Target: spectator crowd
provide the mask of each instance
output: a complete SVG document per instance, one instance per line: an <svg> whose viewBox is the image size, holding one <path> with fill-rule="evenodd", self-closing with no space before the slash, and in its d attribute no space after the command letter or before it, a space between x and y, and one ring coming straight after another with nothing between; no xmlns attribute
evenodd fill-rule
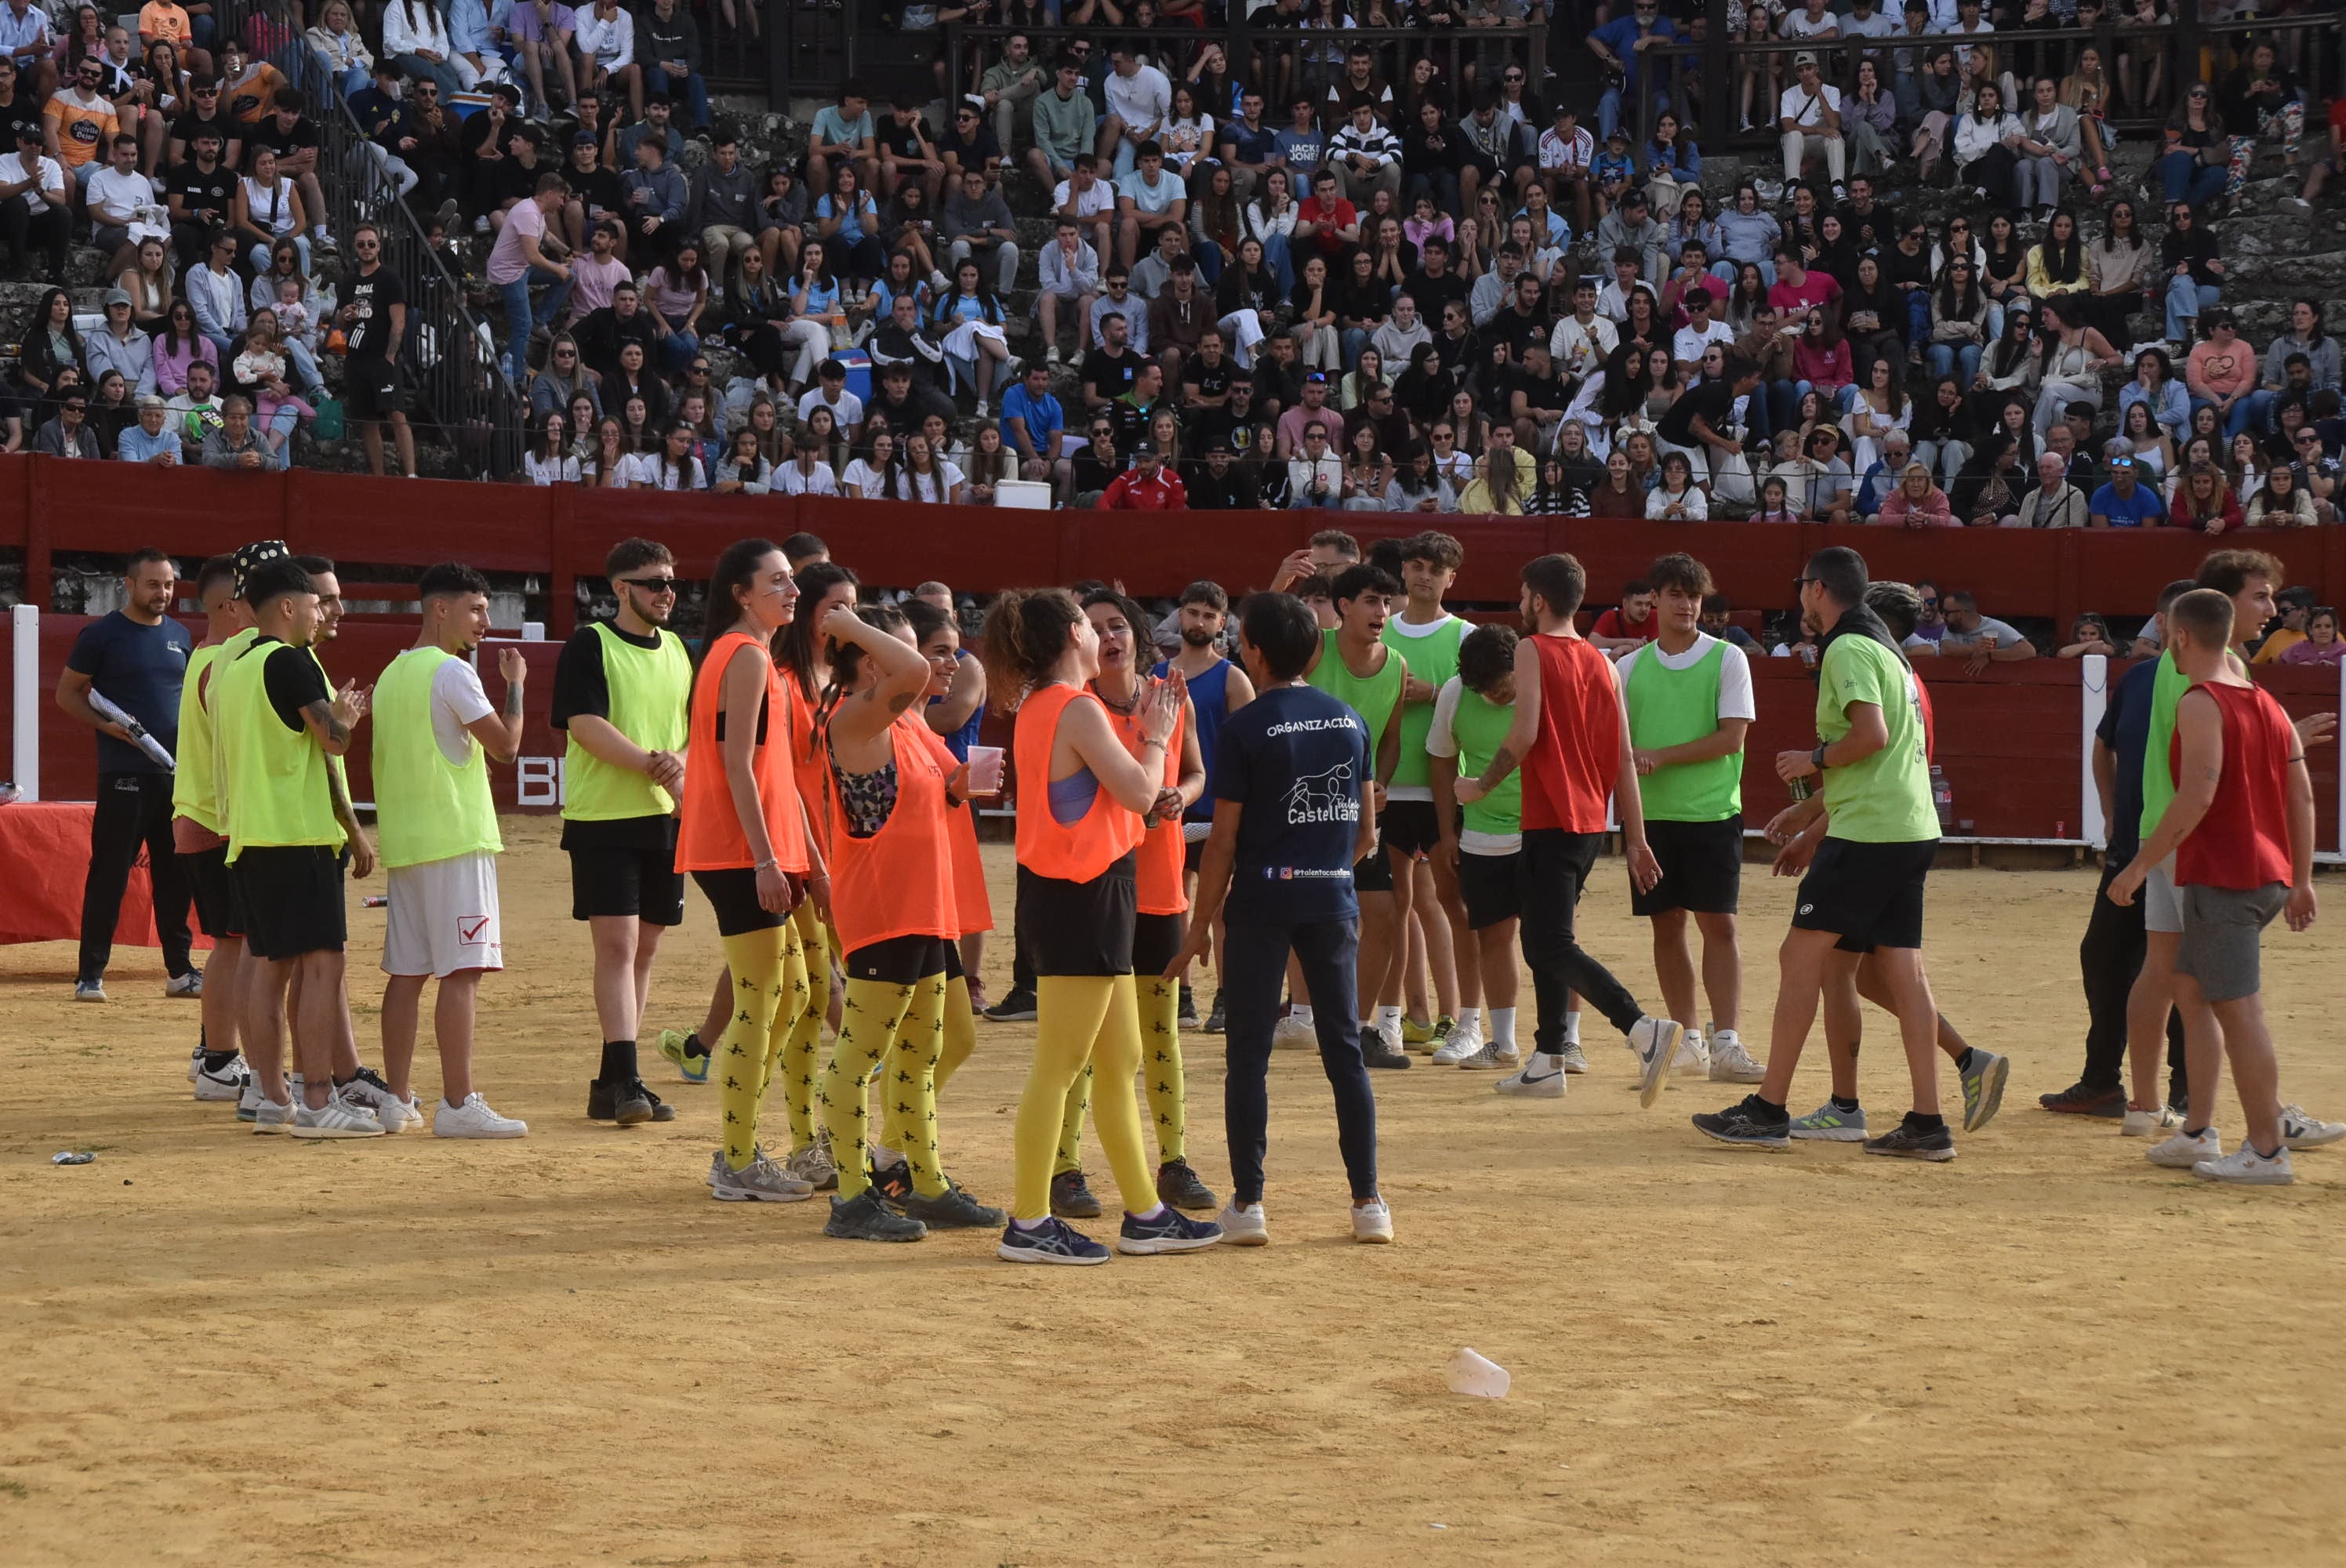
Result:
<svg viewBox="0 0 2346 1568"><path fill-rule="evenodd" d="M809 125L804 152L764 166L710 107L691 5L326 0L301 37L355 116L368 158L485 297L502 366L527 408L525 477L535 483L1135 508L1279 507L1980 526L2254 528L2335 523L2341 436L2340 350L2316 296L2294 300L2285 329L2253 341L2228 309L2228 234L2262 157L2279 154L2284 214L2322 202L2346 125L2290 67L2306 35L2225 36L2189 67L2159 43L2160 0L2130 4L2113 59L2066 32L2102 22L2099 0L1841 0L1727 7L1738 50L1728 81L1658 47L1704 41L1692 0L1603 5L1580 44L1594 81L1530 58L1522 0L1277 0L1252 12L1253 57L1230 61L1210 2L904 7L906 31L983 20L933 119L925 90L880 103L851 83ZM107 253L104 321L85 321L54 290L25 323L10 443L77 454L273 466L325 396L320 364L344 357L342 405L382 471L386 431L412 473L398 368L408 284L356 253L323 294L311 273L330 249L314 107L268 63L168 3L146 7L135 37L86 7L0 63L0 104L20 149L0 170L10 263L61 274L70 238ZM1698 129L1771 133L1768 174L1706 188ZM2115 174L2113 118L2163 117L2160 148L2138 183ZM1479 41L1443 50L1405 42L1480 26ZM0 36L46 13L0 0ZM1552 7L1548 25L1586 23L1592 7Z"/></svg>

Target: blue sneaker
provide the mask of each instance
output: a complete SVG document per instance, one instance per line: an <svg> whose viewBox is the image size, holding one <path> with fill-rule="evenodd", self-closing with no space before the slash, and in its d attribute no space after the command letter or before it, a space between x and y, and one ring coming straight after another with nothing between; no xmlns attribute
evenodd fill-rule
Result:
<svg viewBox="0 0 2346 1568"><path fill-rule="evenodd" d="M1103 1264L1110 1259L1110 1249L1077 1232L1056 1218L1049 1218L1037 1227L1025 1230L1014 1222L1006 1226L996 1253L1003 1259L1020 1263L1080 1266Z"/></svg>
<svg viewBox="0 0 2346 1568"><path fill-rule="evenodd" d="M1789 1149L1790 1142L1790 1120L1765 1116L1755 1105L1756 1096L1751 1096L1722 1112L1699 1114L1691 1118L1693 1125L1703 1134L1723 1143L1776 1150Z"/></svg>
<svg viewBox="0 0 2346 1568"><path fill-rule="evenodd" d="M1167 1204L1157 1217L1143 1219L1127 1212L1123 1219L1116 1248L1125 1254L1140 1255L1190 1251L1211 1246L1221 1239L1223 1233L1219 1225L1211 1221L1190 1219Z"/></svg>

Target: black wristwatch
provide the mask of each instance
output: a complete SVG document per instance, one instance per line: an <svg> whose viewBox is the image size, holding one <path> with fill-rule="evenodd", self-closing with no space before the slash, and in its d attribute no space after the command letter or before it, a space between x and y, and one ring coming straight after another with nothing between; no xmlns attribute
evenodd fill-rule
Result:
<svg viewBox="0 0 2346 1568"><path fill-rule="evenodd" d="M1821 772L1824 771L1828 766L1825 754L1827 748L1825 745L1820 744L1811 752L1810 759L1815 768Z"/></svg>

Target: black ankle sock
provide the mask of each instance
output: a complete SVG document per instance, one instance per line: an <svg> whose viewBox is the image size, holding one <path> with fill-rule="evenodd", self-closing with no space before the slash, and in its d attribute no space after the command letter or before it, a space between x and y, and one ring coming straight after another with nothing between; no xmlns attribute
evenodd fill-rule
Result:
<svg viewBox="0 0 2346 1568"><path fill-rule="evenodd" d="M1903 1118L1903 1125L1912 1130L1928 1132L1943 1130L1945 1126L1944 1117L1936 1114L1926 1115L1910 1111Z"/></svg>
<svg viewBox="0 0 2346 1568"><path fill-rule="evenodd" d="M220 1052L207 1049L202 1052L202 1065L205 1070L217 1072L225 1067L236 1059L238 1053L234 1051Z"/></svg>
<svg viewBox="0 0 2346 1568"><path fill-rule="evenodd" d="M599 1077L605 1082L622 1083L633 1080L639 1076L636 1043L632 1039L603 1043Z"/></svg>
<svg viewBox="0 0 2346 1568"><path fill-rule="evenodd" d="M1845 1098L1837 1095L1831 1096L1831 1103L1835 1109L1844 1114L1853 1114L1861 1110L1861 1102L1855 1097Z"/></svg>
<svg viewBox="0 0 2346 1568"><path fill-rule="evenodd" d="M1768 1101L1755 1092L1747 1098L1747 1105L1755 1112L1760 1119L1773 1122L1782 1122L1790 1120L1787 1106Z"/></svg>
<svg viewBox="0 0 2346 1568"><path fill-rule="evenodd" d="M1954 1058L1954 1064L1960 1072L1970 1072L1974 1058L1974 1048L1967 1047Z"/></svg>

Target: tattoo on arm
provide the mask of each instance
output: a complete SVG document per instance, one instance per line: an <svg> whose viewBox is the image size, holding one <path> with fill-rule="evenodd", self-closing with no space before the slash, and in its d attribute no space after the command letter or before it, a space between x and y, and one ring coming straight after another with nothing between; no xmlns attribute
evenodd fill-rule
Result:
<svg viewBox="0 0 2346 1568"><path fill-rule="evenodd" d="M1518 760L1508 748L1503 744L1495 752L1491 762L1484 771L1478 781L1485 789L1495 788L1517 765Z"/></svg>
<svg viewBox="0 0 2346 1568"><path fill-rule="evenodd" d="M346 743L352 732L350 727L343 725L335 715L331 702L321 699L314 699L304 705L303 714L325 738L335 744Z"/></svg>
<svg viewBox="0 0 2346 1568"><path fill-rule="evenodd" d="M508 720L521 718L524 708L524 694L522 687L515 683L505 687L502 712L502 716Z"/></svg>

